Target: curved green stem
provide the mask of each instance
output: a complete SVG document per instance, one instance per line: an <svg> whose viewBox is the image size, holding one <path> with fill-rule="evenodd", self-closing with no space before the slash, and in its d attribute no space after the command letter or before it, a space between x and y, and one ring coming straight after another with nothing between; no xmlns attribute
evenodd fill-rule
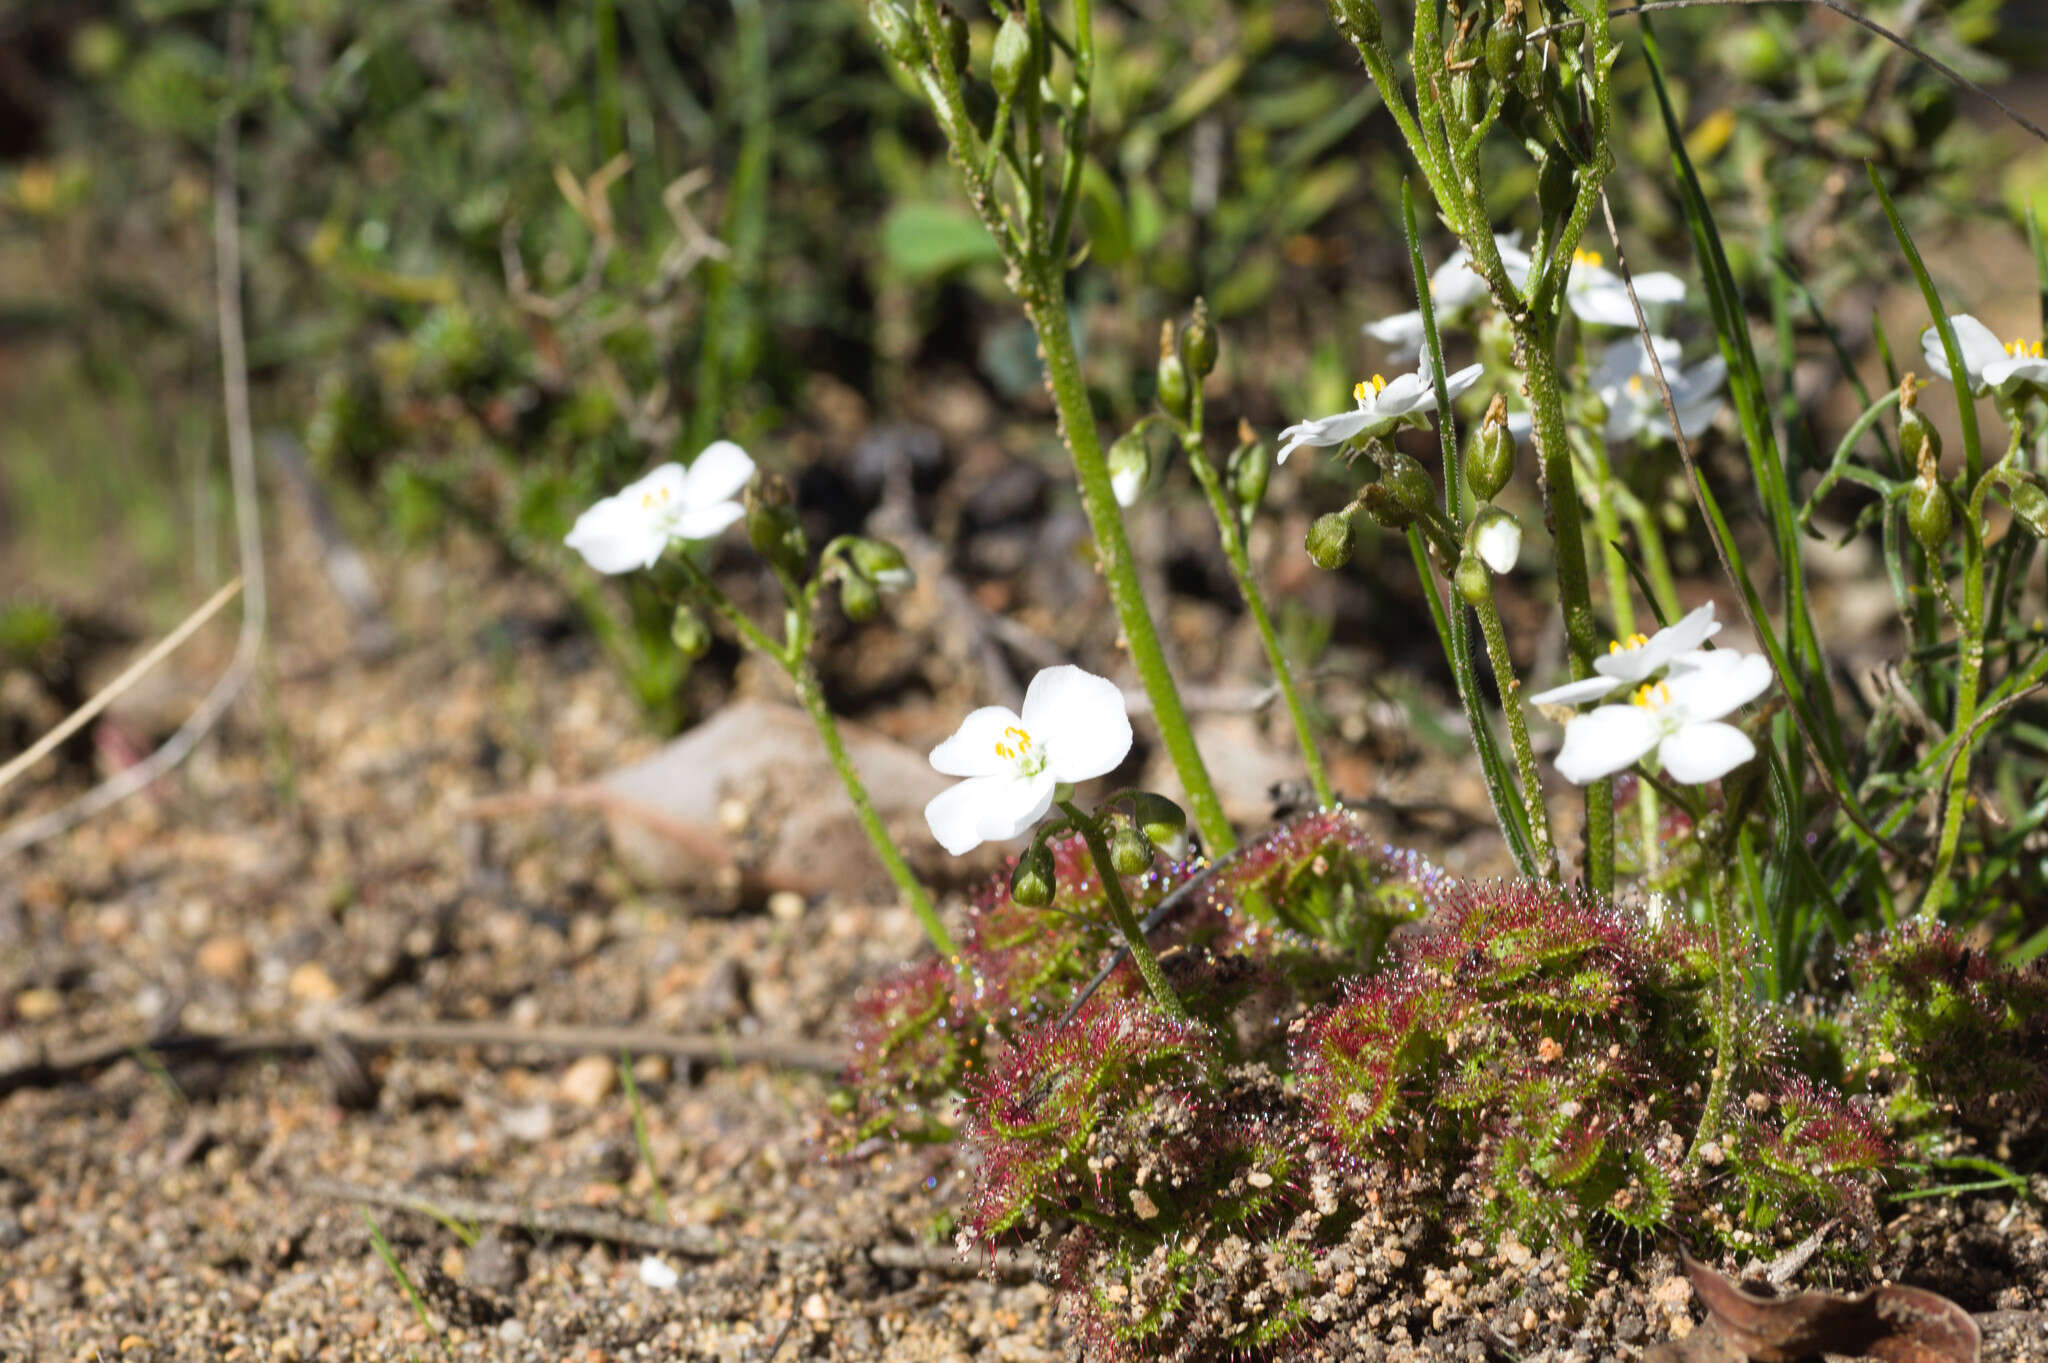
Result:
<svg viewBox="0 0 2048 1363"><path fill-rule="evenodd" d="M1714 1062L1700 1119L1682 1164L1688 1173L1698 1167L1705 1146L1718 1134L1735 1065L1735 985L1730 940L1734 930L1730 883L1726 868L1718 866L1710 872L1708 894L1715 938L1714 956L1718 999L1713 1020L1715 1047Z"/></svg>
<svg viewBox="0 0 2048 1363"><path fill-rule="evenodd" d="M1498 698L1509 729L1510 742L1517 764L1525 810L1545 879L1557 879L1557 859L1541 784L1541 776L1528 732L1519 676L1515 671L1499 610L1493 596L1489 577L1487 590L1470 603L1478 617L1495 678Z"/></svg>
<svg viewBox="0 0 2048 1363"><path fill-rule="evenodd" d="M1124 890L1121 878L1114 867L1106 840L1096 819L1082 811L1069 800L1061 800L1057 805L1086 842L1105 891L1112 917L1148 989L1161 1008L1175 1019L1188 1019L1189 1013L1167 980L1158 958L1152 951Z"/></svg>
<svg viewBox="0 0 2048 1363"><path fill-rule="evenodd" d="M1336 801L1309 719L1296 685L1291 664L1281 646L1261 590L1254 575L1240 526L1241 522L1216 469L1207 458L1200 432L1202 428L1201 395L1195 392L1189 428L1181 433L1181 443L1190 465L1207 498L1218 525L1219 538L1238 587L1259 634L1279 690L1287 708L1320 807L1332 807Z"/></svg>
<svg viewBox="0 0 2048 1363"><path fill-rule="evenodd" d="M1233 850L1237 842L1202 758L1148 608L1113 491L1100 438L1073 342L1064 295L1063 270L1045 261L1023 285L1023 302L1039 338L1049 387L1065 441L1076 468L1083 507L1095 537L1100 562L1132 662L1153 705L1155 722L1187 796L1190 813L1213 855Z"/></svg>

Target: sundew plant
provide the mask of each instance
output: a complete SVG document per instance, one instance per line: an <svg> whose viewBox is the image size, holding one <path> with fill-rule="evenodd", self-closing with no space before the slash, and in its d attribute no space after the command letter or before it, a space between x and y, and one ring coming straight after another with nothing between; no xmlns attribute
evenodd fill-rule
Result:
<svg viewBox="0 0 2048 1363"><path fill-rule="evenodd" d="M1091 1358L1277 1357L1374 1315L1413 1259L1477 1243L1476 1271L1508 1278L1530 1262L1572 1292L1673 1237L1702 1255L1758 1255L1816 1232L1841 1266L1867 1257L1889 1197L2040 1160L2047 1089L2039 1015L2048 925L2044 601L2037 547L2048 526L2048 367L2039 333L2002 338L1938 290L1876 163L1862 179L1928 312L1911 344L1872 333L1878 388L1822 312L1811 325L1861 406L1831 452L1815 449L1791 384L1801 347L1782 305L1761 320L1693 161L1647 13L1520 1L1418 4L1411 25L1366 0L1330 0L1412 171L1399 193L1415 308L1330 322L1382 357L1342 410L1217 440L1204 407L1223 341L1205 307L1163 325L1150 413L1119 434L1099 422L1069 316L1069 277L1084 252L1095 50L1090 0L968 19L935 0L872 0L873 36L923 95L1031 327L1124 647L1178 788L1093 789L1125 762L1134 734L1119 686L1073 664L1041 670L1018 708L973 709L930 758L954 784L925 813L946 852L1015 843L1011 867L949 922L909 869L846 761L810 655L824 589L860 620L909 579L900 552L852 537L811 552L782 485L725 441L590 508L568 540L601 573L646 574L675 602L674 641L690 653L719 625L784 669L933 948L861 1000L850 1083L835 1099L849 1153L907 1141L954 1142L973 1189L957 1216L964 1248L1035 1242ZM1314 521L1303 549L1321 570L1347 571L1369 522L1398 537L1423 588L1514 875L1466 883L1374 838L1329 780L1308 700L1246 547L1280 461L1351 469L1353 496ZM1183 464L1206 506L1296 737L1315 808L1264 829L1232 828L1203 760L1124 531ZM1879 562L1896 606L1895 653L1870 676L1847 676L1809 565L1821 545ZM1648 124L1668 142L1665 190L1691 251L1657 265L1614 203L1619 129ZM787 606L773 629L733 605L690 550L741 521ZM1558 661L1508 629L1507 596L1562 620Z"/></svg>

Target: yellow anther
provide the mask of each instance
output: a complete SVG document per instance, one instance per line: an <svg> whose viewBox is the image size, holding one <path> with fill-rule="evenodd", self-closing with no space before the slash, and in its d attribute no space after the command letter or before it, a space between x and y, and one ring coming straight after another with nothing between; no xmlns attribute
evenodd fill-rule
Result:
<svg viewBox="0 0 2048 1363"><path fill-rule="evenodd" d="M1666 682L1659 681L1654 683L1645 683L1636 690L1631 699L1633 705L1646 709L1658 707L1670 703L1670 694Z"/></svg>
<svg viewBox="0 0 2048 1363"><path fill-rule="evenodd" d="M1006 760L1015 760L1033 744L1029 732L1018 726L1007 726L1003 732L1004 739L1014 741L998 742L994 748L996 754Z"/></svg>
<svg viewBox="0 0 2048 1363"><path fill-rule="evenodd" d="M1370 395L1375 395L1385 390L1387 382L1381 374L1375 374L1368 380L1362 380L1354 387L1354 398L1362 402Z"/></svg>
<svg viewBox="0 0 2048 1363"><path fill-rule="evenodd" d="M1600 252L1586 249L1575 249L1573 256L1573 264L1593 268L1601 268L1604 262L1604 257Z"/></svg>
<svg viewBox="0 0 2048 1363"><path fill-rule="evenodd" d="M2023 338L2015 338L2004 346L2008 355L2017 358L2042 358L2044 354L2043 344L2038 341L2030 342Z"/></svg>
<svg viewBox="0 0 2048 1363"><path fill-rule="evenodd" d="M1649 638L1640 632L1632 634L1625 639L1611 642L1609 649L1610 654L1618 654L1625 651L1632 651L1642 647L1647 644Z"/></svg>
<svg viewBox="0 0 2048 1363"><path fill-rule="evenodd" d="M1631 374L1627 382L1627 387L1630 393L1641 397L1645 389L1642 374Z"/></svg>

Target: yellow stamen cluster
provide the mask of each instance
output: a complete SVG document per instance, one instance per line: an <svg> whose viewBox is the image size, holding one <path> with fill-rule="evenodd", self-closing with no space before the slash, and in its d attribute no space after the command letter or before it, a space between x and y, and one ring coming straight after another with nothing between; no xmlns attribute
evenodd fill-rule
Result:
<svg viewBox="0 0 2048 1363"><path fill-rule="evenodd" d="M996 743L994 750L997 755L1006 760L1015 760L1032 746L1031 734L1019 726L1007 726L1004 731L1003 738L1010 741Z"/></svg>
<svg viewBox="0 0 2048 1363"><path fill-rule="evenodd" d="M1642 647L1648 643L1648 637L1640 632L1631 634L1626 640L1617 640L1610 643L1609 654L1618 654L1625 651L1632 651Z"/></svg>
<svg viewBox="0 0 2048 1363"><path fill-rule="evenodd" d="M2044 345L2038 341L2030 342L2023 338L2016 338L2006 344L2004 348L2008 355L2015 358L2044 358Z"/></svg>
<svg viewBox="0 0 2048 1363"><path fill-rule="evenodd" d="M1645 392L1645 387L1642 374L1638 373L1630 375L1626 385L1629 392L1634 395L1640 396Z"/></svg>
<svg viewBox="0 0 2048 1363"><path fill-rule="evenodd" d="M1665 682L1660 681L1653 683L1645 683L1634 692L1631 698L1631 703L1639 708L1652 709L1667 705L1670 701L1670 694L1668 686Z"/></svg>
<svg viewBox="0 0 2048 1363"><path fill-rule="evenodd" d="M1368 380L1362 380L1354 387L1354 396L1356 400L1363 401L1371 395L1376 395L1384 391L1387 385L1386 379L1381 375L1376 373Z"/></svg>
<svg viewBox="0 0 2048 1363"><path fill-rule="evenodd" d="M656 490L642 492L640 500L644 509L652 510L669 502L671 494L668 487L664 486Z"/></svg>
<svg viewBox="0 0 2048 1363"><path fill-rule="evenodd" d="M1600 252L1586 249L1575 249L1572 260L1575 265L1593 268L1601 268L1604 263L1604 257Z"/></svg>

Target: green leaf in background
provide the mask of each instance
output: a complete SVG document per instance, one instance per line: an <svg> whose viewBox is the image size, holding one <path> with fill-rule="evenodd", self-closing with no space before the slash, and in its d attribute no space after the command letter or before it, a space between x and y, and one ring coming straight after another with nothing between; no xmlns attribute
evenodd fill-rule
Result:
<svg viewBox="0 0 2048 1363"><path fill-rule="evenodd" d="M1000 261L1000 251L980 222L966 209L943 204L914 203L897 206L884 221L882 239L884 256L893 268L915 278L929 278L966 266Z"/></svg>

